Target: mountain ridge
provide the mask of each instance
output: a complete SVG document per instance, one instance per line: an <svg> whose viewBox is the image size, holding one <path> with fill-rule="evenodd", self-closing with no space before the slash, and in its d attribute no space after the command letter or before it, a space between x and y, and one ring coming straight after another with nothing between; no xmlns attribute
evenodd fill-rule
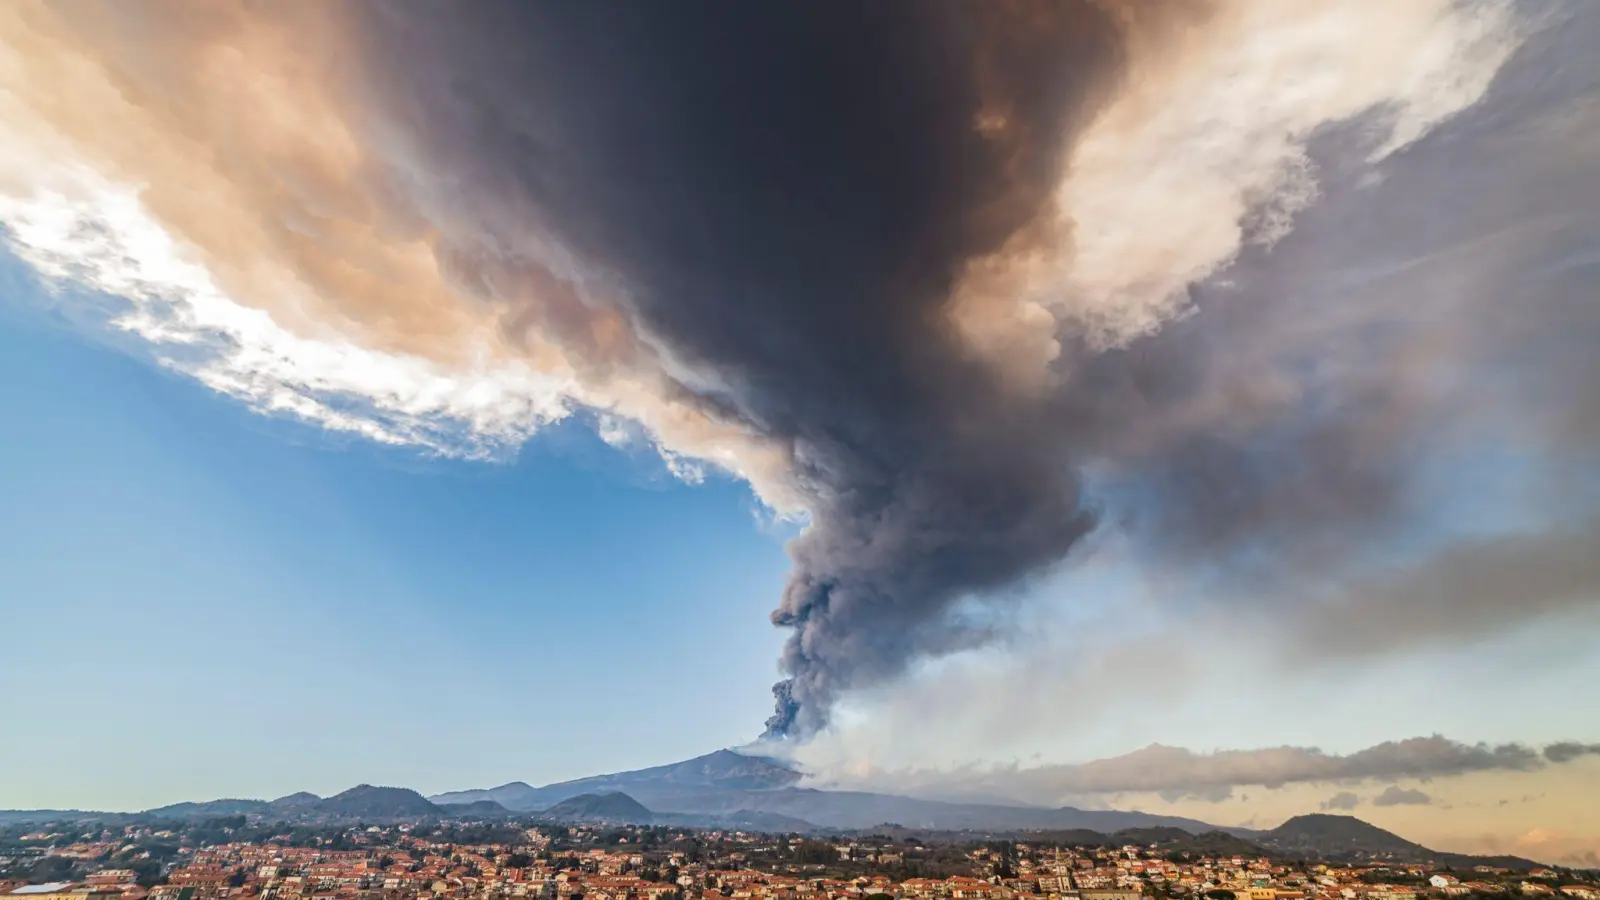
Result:
<svg viewBox="0 0 1600 900"><path fill-rule="evenodd" d="M776 759L724 749L675 763L536 786L518 780L494 788L441 793L428 798L434 803L447 804L492 800L515 812L536 812L582 794L624 792L658 815L725 816L739 813L798 820L819 828L856 829L887 823L937 830L1024 828L1083 829L1107 832L1140 827L1175 827L1197 834L1217 828L1197 820L1149 813L953 802L860 791L833 791L798 786L805 774Z"/></svg>
<svg viewBox="0 0 1600 900"><path fill-rule="evenodd" d="M502 819L517 816L554 821L656 824L779 832L844 832L878 830L976 835L1046 833L1087 844L1114 838L1187 847L1207 852L1264 853L1334 861L1429 862L1462 867L1487 864L1526 869L1538 864L1519 857L1479 857L1435 851L1352 816L1314 813L1293 817L1272 830L1221 828L1198 820L1133 811L1037 807L943 801L859 791L833 791L798 786L804 774L778 760L721 750L686 761L535 787L519 780L491 789L448 792L427 798L412 789L361 784L327 798L301 791L272 801L233 798L171 804L137 813L101 813L77 810L0 810L0 823L105 819L184 818L243 815L263 819L358 821L401 821L428 818Z"/></svg>
<svg viewBox="0 0 1600 900"><path fill-rule="evenodd" d="M766 790L795 785L803 778L803 774L770 758L738 753L727 748L679 762L623 772L591 776L535 787L523 781L509 782L494 788L448 792L431 796L434 803L459 803L485 799L493 800L514 811L533 811L585 793L622 792L645 784L656 797L677 793L696 793L712 787L727 790Z"/></svg>
<svg viewBox="0 0 1600 900"><path fill-rule="evenodd" d="M655 814L626 793L618 792L584 794L564 800L537 814L539 818L563 822L648 824L655 819Z"/></svg>
<svg viewBox="0 0 1600 900"><path fill-rule="evenodd" d="M406 788L361 784L319 802L314 808L319 812L350 817L374 819L392 819L442 814L443 810L416 791Z"/></svg>
<svg viewBox="0 0 1600 900"><path fill-rule="evenodd" d="M1254 833L1252 839L1266 849L1283 854L1311 853L1319 858L1373 862L1422 863L1427 862L1456 867L1467 867L1484 864L1526 869L1538 866L1535 861L1508 855L1486 857L1432 850L1354 816L1324 813L1310 813L1293 817L1272 830Z"/></svg>

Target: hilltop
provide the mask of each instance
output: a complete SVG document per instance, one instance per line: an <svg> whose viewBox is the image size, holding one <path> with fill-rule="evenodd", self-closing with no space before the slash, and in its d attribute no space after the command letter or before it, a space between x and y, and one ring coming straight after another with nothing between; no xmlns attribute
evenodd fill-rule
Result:
<svg viewBox="0 0 1600 900"><path fill-rule="evenodd" d="M314 808L319 812L337 816L376 820L385 819L398 819L440 815L443 811L416 791L404 788L375 786L362 784L319 802Z"/></svg>
<svg viewBox="0 0 1600 900"><path fill-rule="evenodd" d="M560 822L648 824L656 817L651 811L629 795L619 792L584 794L564 800L539 813L539 818Z"/></svg>

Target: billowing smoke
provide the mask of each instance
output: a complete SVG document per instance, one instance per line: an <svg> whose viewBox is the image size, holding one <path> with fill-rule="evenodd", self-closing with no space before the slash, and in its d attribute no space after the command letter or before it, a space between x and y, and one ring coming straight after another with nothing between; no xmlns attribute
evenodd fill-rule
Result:
<svg viewBox="0 0 1600 900"><path fill-rule="evenodd" d="M372 1L332 5L291 2L258 9L21 4L0 13L0 38L13 53L0 109L9 133L0 178L13 245L44 271L136 298L140 310L117 324L154 341L219 344L216 359L169 363L259 407L388 441L448 451L452 433L512 444L577 408L637 424L681 475L708 463L746 479L773 509L806 520L773 622L789 630L770 735L806 735L824 726L840 694L899 676L913 661L986 643L998 627L988 603L1063 561L1105 519L1156 561L1268 576L1333 569L1406 524L1422 439L1456 428L1463 403L1522 413L1517 398L1544 395L1538 454L1579 459L1593 434L1595 309L1572 272L1587 250L1545 261L1537 311L1499 328L1484 283L1508 284L1511 265L1465 285L1422 283L1400 302L1360 283L1375 267L1394 271L1526 224L1514 178L1488 178L1449 215L1396 212L1391 260L1360 257L1360 186L1408 164L1405 154L1474 110L1528 32L1556 35L1559 79L1533 69L1516 115L1551 132L1564 103L1593 90L1593 68L1568 68L1600 17L1563 8L1560 29L1488 0L1127 0L1030 0L837 4L488 2L446 7ZM125 271L127 204L95 203L83 169L142 186L137 205L210 274L173 287L158 270ZM1569 211L1575 234L1593 214L1578 179L1545 199ZM1466 371L1500 371L1505 397L1465 397ZM1531 151L1457 152L1463 168L1582 142L1553 139ZM1592 176L1592 159L1552 155L1539 171ZM1334 211L1308 240L1294 229L1320 203ZM1456 171L1433 163L1410 169L1424 187ZM1471 125L1440 142L1477 147Z"/></svg>
<svg viewBox="0 0 1600 900"><path fill-rule="evenodd" d="M894 675L913 657L980 641L981 631L951 623L944 615L963 595L1008 584L1062 557L1093 525L1072 457L1073 422L1048 414L1050 397L1008 392L989 366L967 352L944 311L965 262L995 252L1048 208L1073 132L1116 78L1121 53L1116 23L1087 1L992 5L958 3L765 7L728 3L617 9L605 3L508 7L467 18L411 47L424 25L385 7L357 29L385 59L382 91L397 98L437 97L420 111L427 156L463 181L461 215L488 222L523 221L526 208L552 224L566 249L617 280L627 320L671 375L670 391L701 411L784 449L787 476L810 519L790 549L795 568L772 621L791 630L772 733L816 729L840 689ZM464 234L452 255L474 280L526 261L505 260L503 229Z"/></svg>

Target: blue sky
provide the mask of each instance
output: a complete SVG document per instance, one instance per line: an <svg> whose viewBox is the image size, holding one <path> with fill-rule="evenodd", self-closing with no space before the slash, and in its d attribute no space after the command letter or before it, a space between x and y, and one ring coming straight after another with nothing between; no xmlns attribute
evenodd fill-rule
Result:
<svg viewBox="0 0 1600 900"><path fill-rule="evenodd" d="M12 278L0 338L0 587L10 639L0 659L0 716L13 734L86 738L6 741L3 770L28 776L0 780L0 807L64 806L137 807L191 797L337 791L361 780L440 790L522 778L538 782L687 756L749 739L768 710L779 636L762 615L786 569L781 532L759 525L747 488L723 479L692 487L665 475L658 460L614 451L576 421L547 432L508 463L456 462L330 438L319 430L258 415L194 382L62 328L25 295L26 279Z"/></svg>

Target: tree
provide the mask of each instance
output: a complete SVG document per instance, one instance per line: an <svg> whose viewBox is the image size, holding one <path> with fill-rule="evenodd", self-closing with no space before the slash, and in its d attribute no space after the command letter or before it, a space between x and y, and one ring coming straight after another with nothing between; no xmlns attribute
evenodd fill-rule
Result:
<svg viewBox="0 0 1600 900"><path fill-rule="evenodd" d="M136 883L142 887L149 888L165 882L164 868L162 863L155 859L143 859L128 863L125 867L133 871L136 877Z"/></svg>
<svg viewBox="0 0 1600 900"><path fill-rule="evenodd" d="M41 882L70 881L75 869L73 860L67 857L55 856L46 856L33 865L29 871L30 881Z"/></svg>

